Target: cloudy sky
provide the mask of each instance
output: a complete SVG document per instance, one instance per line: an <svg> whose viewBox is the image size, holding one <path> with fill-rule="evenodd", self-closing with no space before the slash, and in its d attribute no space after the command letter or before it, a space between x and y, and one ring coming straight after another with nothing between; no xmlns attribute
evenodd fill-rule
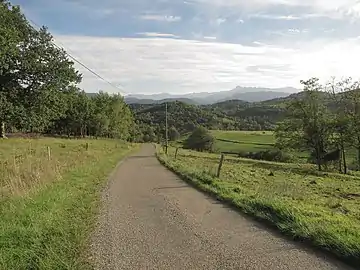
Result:
<svg viewBox="0 0 360 270"><path fill-rule="evenodd" d="M148 0L13 0L12 4L20 4L25 14L37 24L46 25L56 38L56 42L76 58L127 93L158 93L163 92L178 93L229 90L238 85L245 86L279 87L292 86L299 87L299 80L315 76L327 81L331 76L359 78L360 48L360 0ZM87 71L79 67L83 74L82 88L88 92L95 92L100 89L110 92L120 91L103 82Z"/></svg>

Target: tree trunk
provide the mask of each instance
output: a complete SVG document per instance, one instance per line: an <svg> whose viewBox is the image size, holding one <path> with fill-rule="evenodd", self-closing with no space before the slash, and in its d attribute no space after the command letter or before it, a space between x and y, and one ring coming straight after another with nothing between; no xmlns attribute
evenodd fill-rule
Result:
<svg viewBox="0 0 360 270"><path fill-rule="evenodd" d="M357 159L358 164L358 168L356 169L360 170L360 136L357 137L358 141L357 143L357 147L358 155L357 153L358 157L357 156L358 161Z"/></svg>
<svg viewBox="0 0 360 270"><path fill-rule="evenodd" d="M345 149L343 145L341 150L342 152L343 164L344 170L344 174L347 174L347 165L346 158Z"/></svg>
<svg viewBox="0 0 360 270"><path fill-rule="evenodd" d="M320 171L322 171L321 162L321 156L320 151L318 146L315 151L316 151L316 159L319 172Z"/></svg>
<svg viewBox="0 0 360 270"><path fill-rule="evenodd" d="M6 138L5 129L5 122L3 121L1 121L0 134L0 138Z"/></svg>
<svg viewBox="0 0 360 270"><path fill-rule="evenodd" d="M342 173L342 151L340 151L339 160L338 159L339 165L339 172Z"/></svg>

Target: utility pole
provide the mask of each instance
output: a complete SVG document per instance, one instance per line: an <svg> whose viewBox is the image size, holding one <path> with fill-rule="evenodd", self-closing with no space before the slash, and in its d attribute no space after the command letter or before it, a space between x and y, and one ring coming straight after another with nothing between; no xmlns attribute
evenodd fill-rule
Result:
<svg viewBox="0 0 360 270"><path fill-rule="evenodd" d="M167 155L168 149L168 121L167 106L167 102L165 105L165 126L166 132L165 130L166 141L165 152Z"/></svg>

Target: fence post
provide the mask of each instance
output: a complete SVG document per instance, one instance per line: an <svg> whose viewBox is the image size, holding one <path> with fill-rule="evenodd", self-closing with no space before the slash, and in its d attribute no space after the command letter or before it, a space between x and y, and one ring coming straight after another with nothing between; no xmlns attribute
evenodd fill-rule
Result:
<svg viewBox="0 0 360 270"><path fill-rule="evenodd" d="M177 158L178 150L180 148L177 147L175 151L175 160Z"/></svg>
<svg viewBox="0 0 360 270"><path fill-rule="evenodd" d="M220 160L217 172L217 177L220 177L220 174L224 158L224 154L221 154Z"/></svg>
<svg viewBox="0 0 360 270"><path fill-rule="evenodd" d="M51 150L49 146L47 146L48 158L48 160L51 160Z"/></svg>
<svg viewBox="0 0 360 270"><path fill-rule="evenodd" d="M86 150L88 150L89 146L89 144L87 142L85 146ZM117 146L117 145L116 144L116 146Z"/></svg>

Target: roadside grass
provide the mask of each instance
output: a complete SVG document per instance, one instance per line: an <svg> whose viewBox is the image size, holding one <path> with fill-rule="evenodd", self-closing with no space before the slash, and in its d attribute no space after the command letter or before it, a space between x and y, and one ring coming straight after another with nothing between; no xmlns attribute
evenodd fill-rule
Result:
<svg viewBox="0 0 360 270"><path fill-rule="evenodd" d="M93 227L99 204L100 193L110 173L121 159L131 151L135 149L136 145L113 140L77 140L55 139L10 139L0 141L0 182L1 199L0 210L0 269L8 270L13 269L90 269L91 265L87 249L89 237ZM51 155L49 160L47 145L51 150Z"/></svg>
<svg viewBox="0 0 360 270"><path fill-rule="evenodd" d="M329 252L357 268L360 264L360 178L354 176L331 173L318 173L312 164L285 164L234 158L226 155L221 172L220 178L214 177L219 161L219 155L214 154L202 153L180 149L176 161L174 157L174 149L170 148L167 157L158 146L157 155L159 160L166 166L197 187L236 207L242 211L278 228L283 233L290 236L294 239L309 242L313 245Z"/></svg>

